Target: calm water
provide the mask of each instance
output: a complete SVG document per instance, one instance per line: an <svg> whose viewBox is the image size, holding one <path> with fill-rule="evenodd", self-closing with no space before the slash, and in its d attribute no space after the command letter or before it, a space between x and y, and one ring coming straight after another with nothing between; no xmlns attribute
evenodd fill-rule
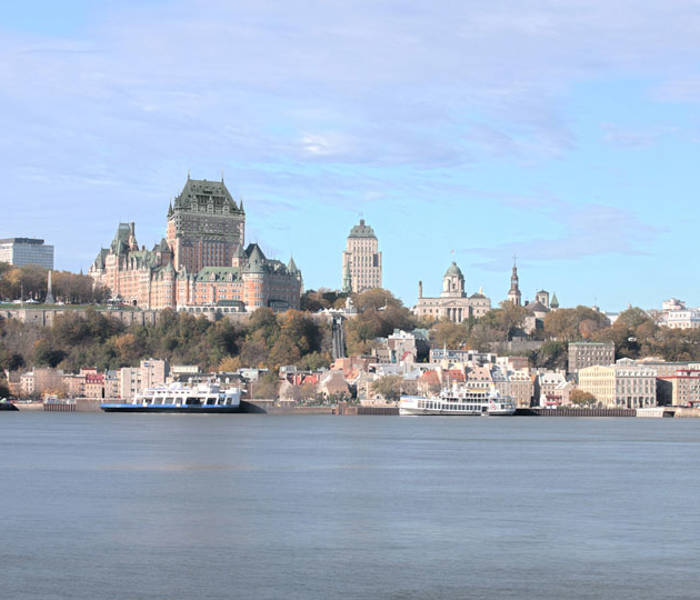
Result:
<svg viewBox="0 0 700 600"><path fill-rule="evenodd" d="M348 598L434 599L439 598L699 598L700 586L700 420L355 417L227 415L211 416L0 413L0 499L0 597L10 599L325 599Z"/></svg>

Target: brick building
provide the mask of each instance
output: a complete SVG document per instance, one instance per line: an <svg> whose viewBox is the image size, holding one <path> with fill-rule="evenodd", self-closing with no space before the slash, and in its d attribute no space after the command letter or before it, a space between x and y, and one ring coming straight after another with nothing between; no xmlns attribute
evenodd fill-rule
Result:
<svg viewBox="0 0 700 600"><path fill-rule="evenodd" d="M287 265L277 260L268 259L257 244L245 245L245 215L242 204L237 204L222 181L193 180L188 177L182 192L168 208L166 237L149 250L137 243L134 223L121 223L109 248L102 248L88 271L95 281L110 289L112 296L144 309L155 309L215 305L219 302L241 302L248 311L266 305L276 309L298 308L302 289L302 275L291 258Z"/></svg>

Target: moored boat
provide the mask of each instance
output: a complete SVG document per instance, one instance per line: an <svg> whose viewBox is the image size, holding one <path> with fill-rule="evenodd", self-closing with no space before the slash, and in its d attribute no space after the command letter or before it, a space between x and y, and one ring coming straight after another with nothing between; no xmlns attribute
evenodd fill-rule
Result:
<svg viewBox="0 0 700 600"><path fill-rule="evenodd" d="M509 416L515 414L515 407L510 397L502 397L494 387L488 388L483 386L475 387L462 384L455 384L449 388L442 389L438 395L433 397L413 396L402 396L399 405L399 415L406 416Z"/></svg>
<svg viewBox="0 0 700 600"><path fill-rule="evenodd" d="M241 389L237 387L222 389L219 384L209 383L187 386L176 383L168 386L149 388L138 394L132 399L117 403L103 403L100 408L106 412L135 412L166 413L211 414L240 412L240 403Z"/></svg>

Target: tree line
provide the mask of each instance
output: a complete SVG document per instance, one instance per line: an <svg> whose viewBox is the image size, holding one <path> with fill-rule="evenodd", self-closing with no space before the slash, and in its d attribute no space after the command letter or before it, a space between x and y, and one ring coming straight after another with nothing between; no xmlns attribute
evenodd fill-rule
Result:
<svg viewBox="0 0 700 600"><path fill-rule="evenodd" d="M21 299L32 299L42 303L47 296L48 270L37 265L28 265L17 267L0 261L0 301L11 301ZM64 271L52 271L52 292L55 300L73 304L99 303L109 298L109 290L99 285L94 285L94 281L90 276Z"/></svg>

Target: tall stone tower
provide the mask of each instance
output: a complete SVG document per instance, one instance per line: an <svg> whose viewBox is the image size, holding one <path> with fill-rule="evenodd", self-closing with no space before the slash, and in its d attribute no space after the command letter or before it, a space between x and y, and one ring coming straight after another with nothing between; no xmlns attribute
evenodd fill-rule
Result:
<svg viewBox="0 0 700 600"><path fill-rule="evenodd" d="M184 267L189 273L196 273L206 266L231 266L234 259L237 247L244 245L245 219L242 203L238 206L224 184L223 179L219 182L191 179L188 174L187 181L181 193L169 207L166 239L173 255L173 266L178 272Z"/></svg>
<svg viewBox="0 0 700 600"><path fill-rule="evenodd" d="M343 265L343 291L352 292L358 293L368 289L382 288L382 253L378 251L378 240L372 228L362 219L359 224L352 228L346 242L346 248L342 255Z"/></svg>
<svg viewBox="0 0 700 600"><path fill-rule="evenodd" d="M514 305L520 306L522 301L521 293L519 287L519 279L517 270L517 266L514 259L512 271L510 289L508 293L507 300L511 301Z"/></svg>

